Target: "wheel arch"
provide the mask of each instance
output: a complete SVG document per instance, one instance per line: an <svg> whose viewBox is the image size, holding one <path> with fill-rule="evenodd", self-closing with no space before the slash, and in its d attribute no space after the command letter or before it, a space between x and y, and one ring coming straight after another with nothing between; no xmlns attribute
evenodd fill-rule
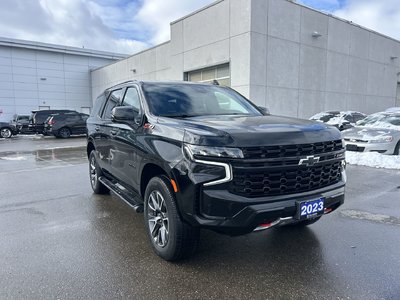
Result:
<svg viewBox="0 0 400 300"><path fill-rule="evenodd" d="M87 151L87 157L89 158L91 152L95 150L95 148L94 144L92 140L89 140L87 146L86 153Z"/></svg>
<svg viewBox="0 0 400 300"><path fill-rule="evenodd" d="M143 198L144 196L147 185L152 178L156 176L163 175L167 176L169 178L168 172L158 165L154 163L147 163L143 168L140 174L140 194Z"/></svg>

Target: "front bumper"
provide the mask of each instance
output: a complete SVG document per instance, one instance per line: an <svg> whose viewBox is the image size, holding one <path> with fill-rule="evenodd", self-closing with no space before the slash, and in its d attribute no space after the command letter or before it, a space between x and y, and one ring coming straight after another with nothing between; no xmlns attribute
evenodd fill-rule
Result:
<svg viewBox="0 0 400 300"><path fill-rule="evenodd" d="M194 216L195 221L199 226L210 229L217 232L232 235L239 235L249 233L255 230L261 224L272 223L280 219L291 219L296 222L297 207L296 203L300 201L313 200L323 197L325 200L325 211L329 212L333 211L344 203L344 194L345 190L343 181L331 187L311 192L299 194L271 197L257 198L257 203L252 199L246 198L232 194L225 190L215 190L203 191L201 204L206 198L208 203L213 203L220 206L219 211L225 206L226 211L240 207L236 213L229 217L222 217L210 216L203 213L200 207L200 214Z"/></svg>
<svg viewBox="0 0 400 300"><path fill-rule="evenodd" d="M359 142L345 141L345 146L347 151L362 152L376 152L384 154L393 154L396 144L390 143L392 142L386 143L377 143Z"/></svg>

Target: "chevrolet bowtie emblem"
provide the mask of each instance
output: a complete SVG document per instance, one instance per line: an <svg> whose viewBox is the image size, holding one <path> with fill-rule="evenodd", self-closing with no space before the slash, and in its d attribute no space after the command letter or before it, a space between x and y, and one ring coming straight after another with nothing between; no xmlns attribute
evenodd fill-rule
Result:
<svg viewBox="0 0 400 300"><path fill-rule="evenodd" d="M321 157L310 156L305 157L307 158L300 159L298 165L311 166L312 166L317 163L319 162L320 158Z"/></svg>

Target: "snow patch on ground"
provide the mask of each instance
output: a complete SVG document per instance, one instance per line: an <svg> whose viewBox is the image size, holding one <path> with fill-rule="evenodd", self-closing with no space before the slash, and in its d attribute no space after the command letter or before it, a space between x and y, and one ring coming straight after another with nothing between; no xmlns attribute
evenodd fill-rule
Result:
<svg viewBox="0 0 400 300"><path fill-rule="evenodd" d="M27 158L25 157L20 156L14 157L10 157L4 156L6 157L0 157L0 160L16 161L20 161L27 160Z"/></svg>
<svg viewBox="0 0 400 300"><path fill-rule="evenodd" d="M396 169L400 169L400 155L385 155L375 152L363 152L365 153L346 151L346 161L348 164L365 166L377 168Z"/></svg>

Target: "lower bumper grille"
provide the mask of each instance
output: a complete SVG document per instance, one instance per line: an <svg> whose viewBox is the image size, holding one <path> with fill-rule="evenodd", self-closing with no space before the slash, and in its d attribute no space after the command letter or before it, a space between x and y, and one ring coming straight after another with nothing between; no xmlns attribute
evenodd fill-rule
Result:
<svg viewBox="0 0 400 300"><path fill-rule="evenodd" d="M233 180L231 183L230 191L235 194L241 195L247 197L255 197L281 195L304 192L315 190L321 188L340 182L341 178L341 161L308 167L303 167L297 166L280 170L274 170L256 171L249 169L243 170L239 168L233 168Z"/></svg>

